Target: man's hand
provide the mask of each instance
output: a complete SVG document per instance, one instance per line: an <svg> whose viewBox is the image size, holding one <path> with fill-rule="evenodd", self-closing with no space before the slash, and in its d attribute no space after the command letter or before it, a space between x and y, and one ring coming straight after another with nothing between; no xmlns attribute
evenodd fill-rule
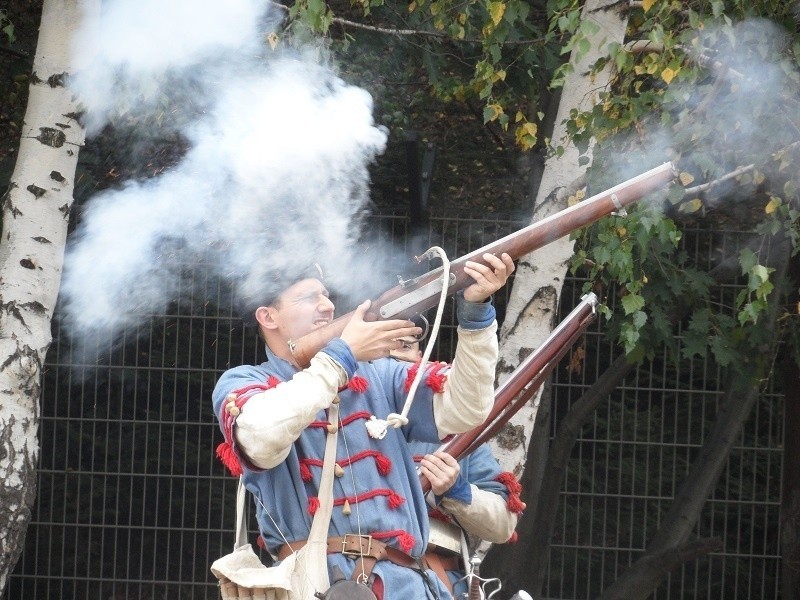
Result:
<svg viewBox="0 0 800 600"><path fill-rule="evenodd" d="M426 477L431 484L431 489L435 495L440 496L449 490L455 483L460 472L460 466L456 459L449 454L441 451L437 451L423 457L419 463L420 469L420 473Z"/></svg>
<svg viewBox="0 0 800 600"><path fill-rule="evenodd" d="M364 320L364 315L372 302L368 300L357 307L352 317L345 327L340 337L348 344L357 361L365 361L388 357L391 351L402 347L401 337L419 336L423 331L411 321L398 319L368 322Z"/></svg>
<svg viewBox="0 0 800 600"><path fill-rule="evenodd" d="M483 302L503 286L516 268L509 254L504 253L499 257L486 252L482 257L489 265L466 260L463 271L473 279L474 283L465 288L463 293L464 299L473 302Z"/></svg>

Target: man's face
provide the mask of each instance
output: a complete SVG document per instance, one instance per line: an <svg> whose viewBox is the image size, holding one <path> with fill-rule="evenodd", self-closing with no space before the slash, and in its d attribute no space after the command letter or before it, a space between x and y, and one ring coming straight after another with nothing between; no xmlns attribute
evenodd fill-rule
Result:
<svg viewBox="0 0 800 600"><path fill-rule="evenodd" d="M318 279L304 279L292 285L282 293L270 308L272 318L281 337L285 341L297 339L320 327L327 325L333 320L334 310L334 305L329 298L329 292Z"/></svg>
<svg viewBox="0 0 800 600"><path fill-rule="evenodd" d="M401 347L390 352L390 355L396 359L411 362L416 362L422 357L422 353L418 339L414 337L407 337L398 339L401 343Z"/></svg>

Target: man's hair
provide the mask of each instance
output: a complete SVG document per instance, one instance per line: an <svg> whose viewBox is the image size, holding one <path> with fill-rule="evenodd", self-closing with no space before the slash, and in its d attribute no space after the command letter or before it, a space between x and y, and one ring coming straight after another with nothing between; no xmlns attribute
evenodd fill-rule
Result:
<svg viewBox="0 0 800 600"><path fill-rule="evenodd" d="M324 282L324 275L323 270L319 263L302 264L294 268L290 266L278 269L271 269L257 276L252 276L238 286L235 303L237 311L246 327L256 327L255 311L262 306L270 306L275 304L282 293L293 285L303 280L313 278Z"/></svg>

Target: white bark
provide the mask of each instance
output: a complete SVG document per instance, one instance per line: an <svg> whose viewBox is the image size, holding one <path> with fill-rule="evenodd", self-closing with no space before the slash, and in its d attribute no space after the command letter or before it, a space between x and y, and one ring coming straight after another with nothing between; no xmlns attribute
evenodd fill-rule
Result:
<svg viewBox="0 0 800 600"><path fill-rule="evenodd" d="M608 69L590 78L589 66L606 53L611 42L623 43L628 18L615 0L586 0L580 19L597 24L597 32L589 36L592 50L578 59L574 50L570 59L573 68L564 83L551 145L565 147L562 156L554 155L546 161L532 216L533 223L567 207L567 198L576 191L572 186L585 175L586 166L580 166L578 148L566 141L565 123L571 110L588 111L596 104L598 92L608 85L610 74ZM568 262L573 253L573 243L566 236L520 259L500 336L501 348L498 376L501 381L533 350L549 335L555 323L558 303ZM541 396L541 392L511 420L510 425L514 427L513 435L499 436L492 442L493 450L504 469L520 474L524 469L528 443L531 438Z"/></svg>
<svg viewBox="0 0 800 600"><path fill-rule="evenodd" d="M0 244L0 594L5 588L9 575L20 555L35 496L35 472L39 452L38 435L41 368L51 341L51 321L59 289L78 152L84 141L84 130L76 119L77 108L65 86L66 77L74 68L71 44L76 27L85 14L99 13L99 2L95 0L45 0L18 157L9 188L2 200L3 228Z"/></svg>

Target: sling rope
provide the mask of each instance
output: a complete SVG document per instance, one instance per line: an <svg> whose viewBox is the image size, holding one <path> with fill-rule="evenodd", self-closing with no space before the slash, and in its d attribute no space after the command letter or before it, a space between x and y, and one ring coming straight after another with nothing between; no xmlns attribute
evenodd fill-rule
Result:
<svg viewBox="0 0 800 600"><path fill-rule="evenodd" d="M434 323L431 329L431 333L402 410L400 414L394 413L389 414L386 419L378 419L373 415L365 424L371 437L375 439L384 439L389 427L398 428L408 424L408 414L414 400L415 395L423 376L440 327L449 285L450 262L442 247L435 246L428 249L418 260L430 260L437 255L442 261L442 287Z"/></svg>

